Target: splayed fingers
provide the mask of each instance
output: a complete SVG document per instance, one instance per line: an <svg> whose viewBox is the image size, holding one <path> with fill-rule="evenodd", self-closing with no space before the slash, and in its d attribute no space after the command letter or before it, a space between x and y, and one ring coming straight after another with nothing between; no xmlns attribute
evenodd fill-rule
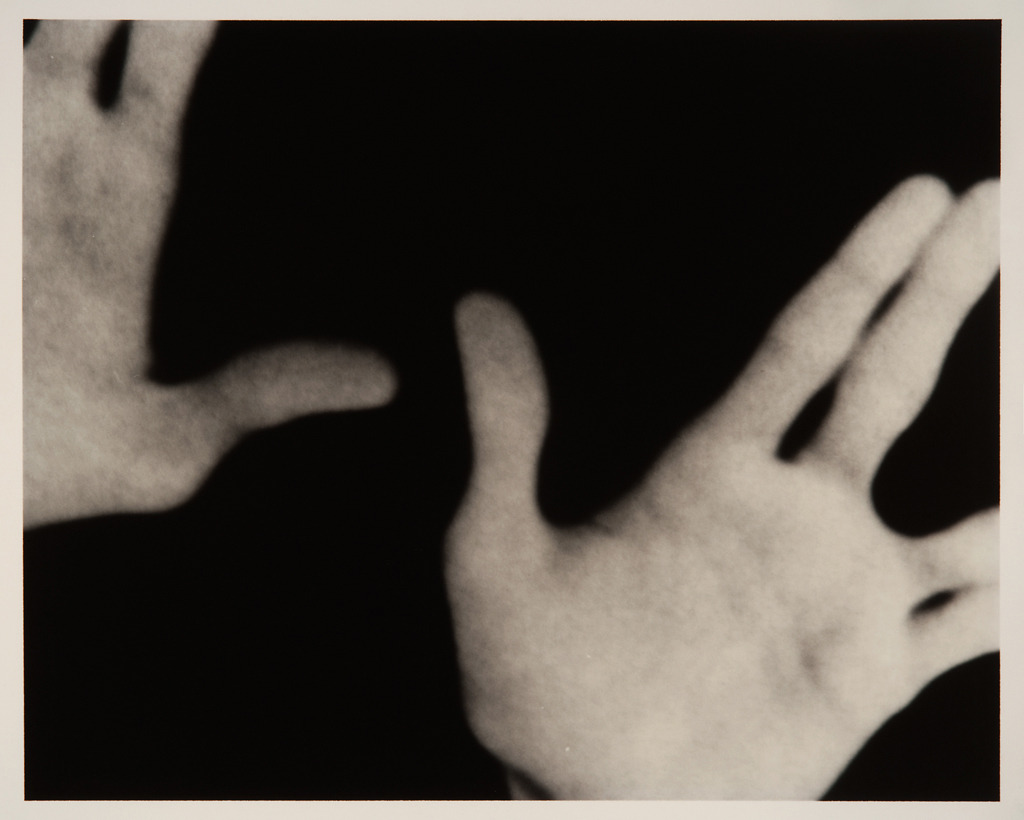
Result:
<svg viewBox="0 0 1024 820"><path fill-rule="evenodd" d="M998 184L990 181L972 188L959 200L923 246L894 304L854 349L839 384L835 405L818 438L810 445L806 457L822 465L836 468L861 486L868 487L883 457L899 434L914 420L933 391L946 353L966 315L992 281L999 264L998 231Z"/></svg>
<svg viewBox="0 0 1024 820"><path fill-rule="evenodd" d="M898 186L862 220L834 257L776 319L763 343L730 391L716 409L716 422L727 435L762 438L772 448L810 397L831 378L848 359L879 302L906 274L921 248L951 208L953 197L944 183L932 177L913 177Z"/></svg>
<svg viewBox="0 0 1024 820"><path fill-rule="evenodd" d="M512 306L495 296L467 296L456 317L475 456L469 491L448 535L446 569L468 713L479 738L520 777L555 797L813 798L821 795L870 735L933 676L995 646L995 512L926 539L906 539L888 530L871 507L870 479L886 449L926 402L955 329L995 272L996 185L985 182L956 201L937 179L915 178L901 185L864 219L834 258L783 313L731 391L671 446L636 490L600 517L600 524L557 530L543 521L536 504L536 473L548 412L543 369L529 330ZM837 404L816 437L789 464L776 457L779 440L810 396L839 373ZM897 284L902 290L880 318L879 307Z"/></svg>

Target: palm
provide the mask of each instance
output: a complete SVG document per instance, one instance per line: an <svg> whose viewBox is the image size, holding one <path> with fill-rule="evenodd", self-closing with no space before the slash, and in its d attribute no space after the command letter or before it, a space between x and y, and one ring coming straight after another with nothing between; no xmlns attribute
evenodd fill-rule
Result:
<svg viewBox="0 0 1024 820"><path fill-rule="evenodd" d="M373 352L337 345L298 344L251 354L204 381L171 388L148 381L148 318L152 276L177 178L180 128L195 71L211 39L213 23L141 23L134 26L119 97L108 111L97 105L94 93L98 62L116 24L100 22L45 22L26 50L24 133L24 267L25 523L105 512L161 508L183 500L222 454L243 432L308 412L374 406L390 399L395 379L389 365Z"/></svg>
<svg viewBox="0 0 1024 820"><path fill-rule="evenodd" d="M946 343L996 268L994 186L979 186L951 209L944 189L929 179L907 182L863 222L834 261L785 312L734 388L670 448L636 492L583 528L554 530L536 512L533 481L547 415L541 367L527 330L508 305L490 297L469 297L458 317L476 459L469 493L449 536L448 579L470 720L481 740L509 766L515 789L532 782L556 797L813 798L820 796L879 725L944 669L995 647L995 515L990 512L928 539L906 540L885 528L870 503L870 480L891 441L913 418L930 391ZM842 368L836 406L813 442L790 464L775 457L778 440L807 399ZM877 325L861 333L874 306L908 267L912 269L899 300ZM920 606L944 591L954 595L944 606Z"/></svg>

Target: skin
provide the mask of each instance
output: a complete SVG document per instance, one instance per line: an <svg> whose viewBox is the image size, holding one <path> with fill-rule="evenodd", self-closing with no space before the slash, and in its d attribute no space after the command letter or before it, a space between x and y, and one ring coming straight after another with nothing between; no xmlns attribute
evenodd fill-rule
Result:
<svg viewBox="0 0 1024 820"><path fill-rule="evenodd" d="M110 512L156 510L184 502L223 454L246 433L309 413L374 407L391 401L398 383L392 366L378 353L349 345L297 343L249 353L202 381L172 387L148 380L147 322L155 263L176 186L181 123L195 74L213 36L214 23L134 23L119 96L109 110L98 106L95 91L97 68L115 22L43 22L25 51L24 101L23 320L24 376L24 520L26 526Z"/></svg>
<svg viewBox="0 0 1024 820"><path fill-rule="evenodd" d="M524 321L507 301L486 294L467 296L455 313L475 459L469 491L448 535L446 571L469 719L478 737L506 766L516 796L800 799L820 796L875 729L940 672L997 647L996 512L983 513L929 538L909 539L888 531L872 509L869 484L886 450L926 402L954 333L998 268L997 183L984 182L957 199L935 178L905 181L866 217L833 259L783 313L738 381L710 411L682 432L636 490L586 526L558 530L544 521L536 506L536 470L549 412L541 360ZM102 512L156 510L184 501L225 451L246 432L306 413L377 406L391 400L397 381L391 365L374 352L343 345L296 344L248 354L202 382L170 387L149 382L146 327L154 263L175 190L180 124L193 78L213 33L211 24L134 24L120 96L108 110L94 101L95 70L115 24L46 22L25 53L24 281L25 523L29 526ZM810 396L837 374L841 374L834 408L815 439L790 463L775 458L779 439ZM879 322L867 327L874 309L896 281L903 290ZM950 593L942 607L919 606L938 593Z"/></svg>
<svg viewBox="0 0 1024 820"><path fill-rule="evenodd" d="M676 439L636 490L586 526L558 529L543 520L536 503L536 470L547 423L548 405L541 359L524 321L509 303L493 295L471 294L457 308L456 319L474 449L474 469L466 497L448 535L446 569L469 720L480 741L506 764L514 795L563 798L812 799L820 797L870 736L939 673L997 647L997 511L987 511L933 536L912 540L886 529L870 503L870 483L887 449L926 403L953 335L998 268L998 184L987 180L955 200L940 180L921 176L902 183L866 216L830 262L780 315L745 370L723 398ZM835 406L814 439L791 463L775 457L779 439L811 395L839 373ZM897 281L904 285L892 308L868 328L873 310ZM951 594L942 607L919 607L939 592Z"/></svg>

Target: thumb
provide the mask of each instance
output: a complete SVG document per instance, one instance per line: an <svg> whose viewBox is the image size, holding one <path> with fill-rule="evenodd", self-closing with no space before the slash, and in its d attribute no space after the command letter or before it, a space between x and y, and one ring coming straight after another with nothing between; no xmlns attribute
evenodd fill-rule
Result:
<svg viewBox="0 0 1024 820"><path fill-rule="evenodd" d="M476 293L462 299L456 309L456 327L463 370L474 456L474 465L470 491L471 498L481 501L483 496L490 508L510 511L532 511L535 507L536 471L548 419L548 402L543 370L533 338L518 312L505 300L493 295Z"/></svg>
<svg viewBox="0 0 1024 820"><path fill-rule="evenodd" d="M391 401L397 389L397 378L390 362L375 351L338 343L296 342L249 353L233 361L203 384L206 394L215 396L224 413L222 423L240 433L263 427L277 425L306 414L378 407Z"/></svg>

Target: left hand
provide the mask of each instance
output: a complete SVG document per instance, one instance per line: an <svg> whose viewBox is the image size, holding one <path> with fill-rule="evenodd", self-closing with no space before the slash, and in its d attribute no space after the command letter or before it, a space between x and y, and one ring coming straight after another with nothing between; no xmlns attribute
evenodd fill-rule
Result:
<svg viewBox="0 0 1024 820"><path fill-rule="evenodd" d="M183 502L226 450L248 431L308 413L371 407L389 402L397 387L393 367L377 352L340 344L298 343L249 354L202 381L170 388L149 381L147 328L155 263L176 184L181 126L194 77L213 35L214 23L142 22L132 24L128 54L118 98L107 111L97 103L95 92L101 59L117 23L89 21L44 21L26 48L24 90L24 268L23 297L24 391L24 521L27 526L108 512L155 510Z"/></svg>

